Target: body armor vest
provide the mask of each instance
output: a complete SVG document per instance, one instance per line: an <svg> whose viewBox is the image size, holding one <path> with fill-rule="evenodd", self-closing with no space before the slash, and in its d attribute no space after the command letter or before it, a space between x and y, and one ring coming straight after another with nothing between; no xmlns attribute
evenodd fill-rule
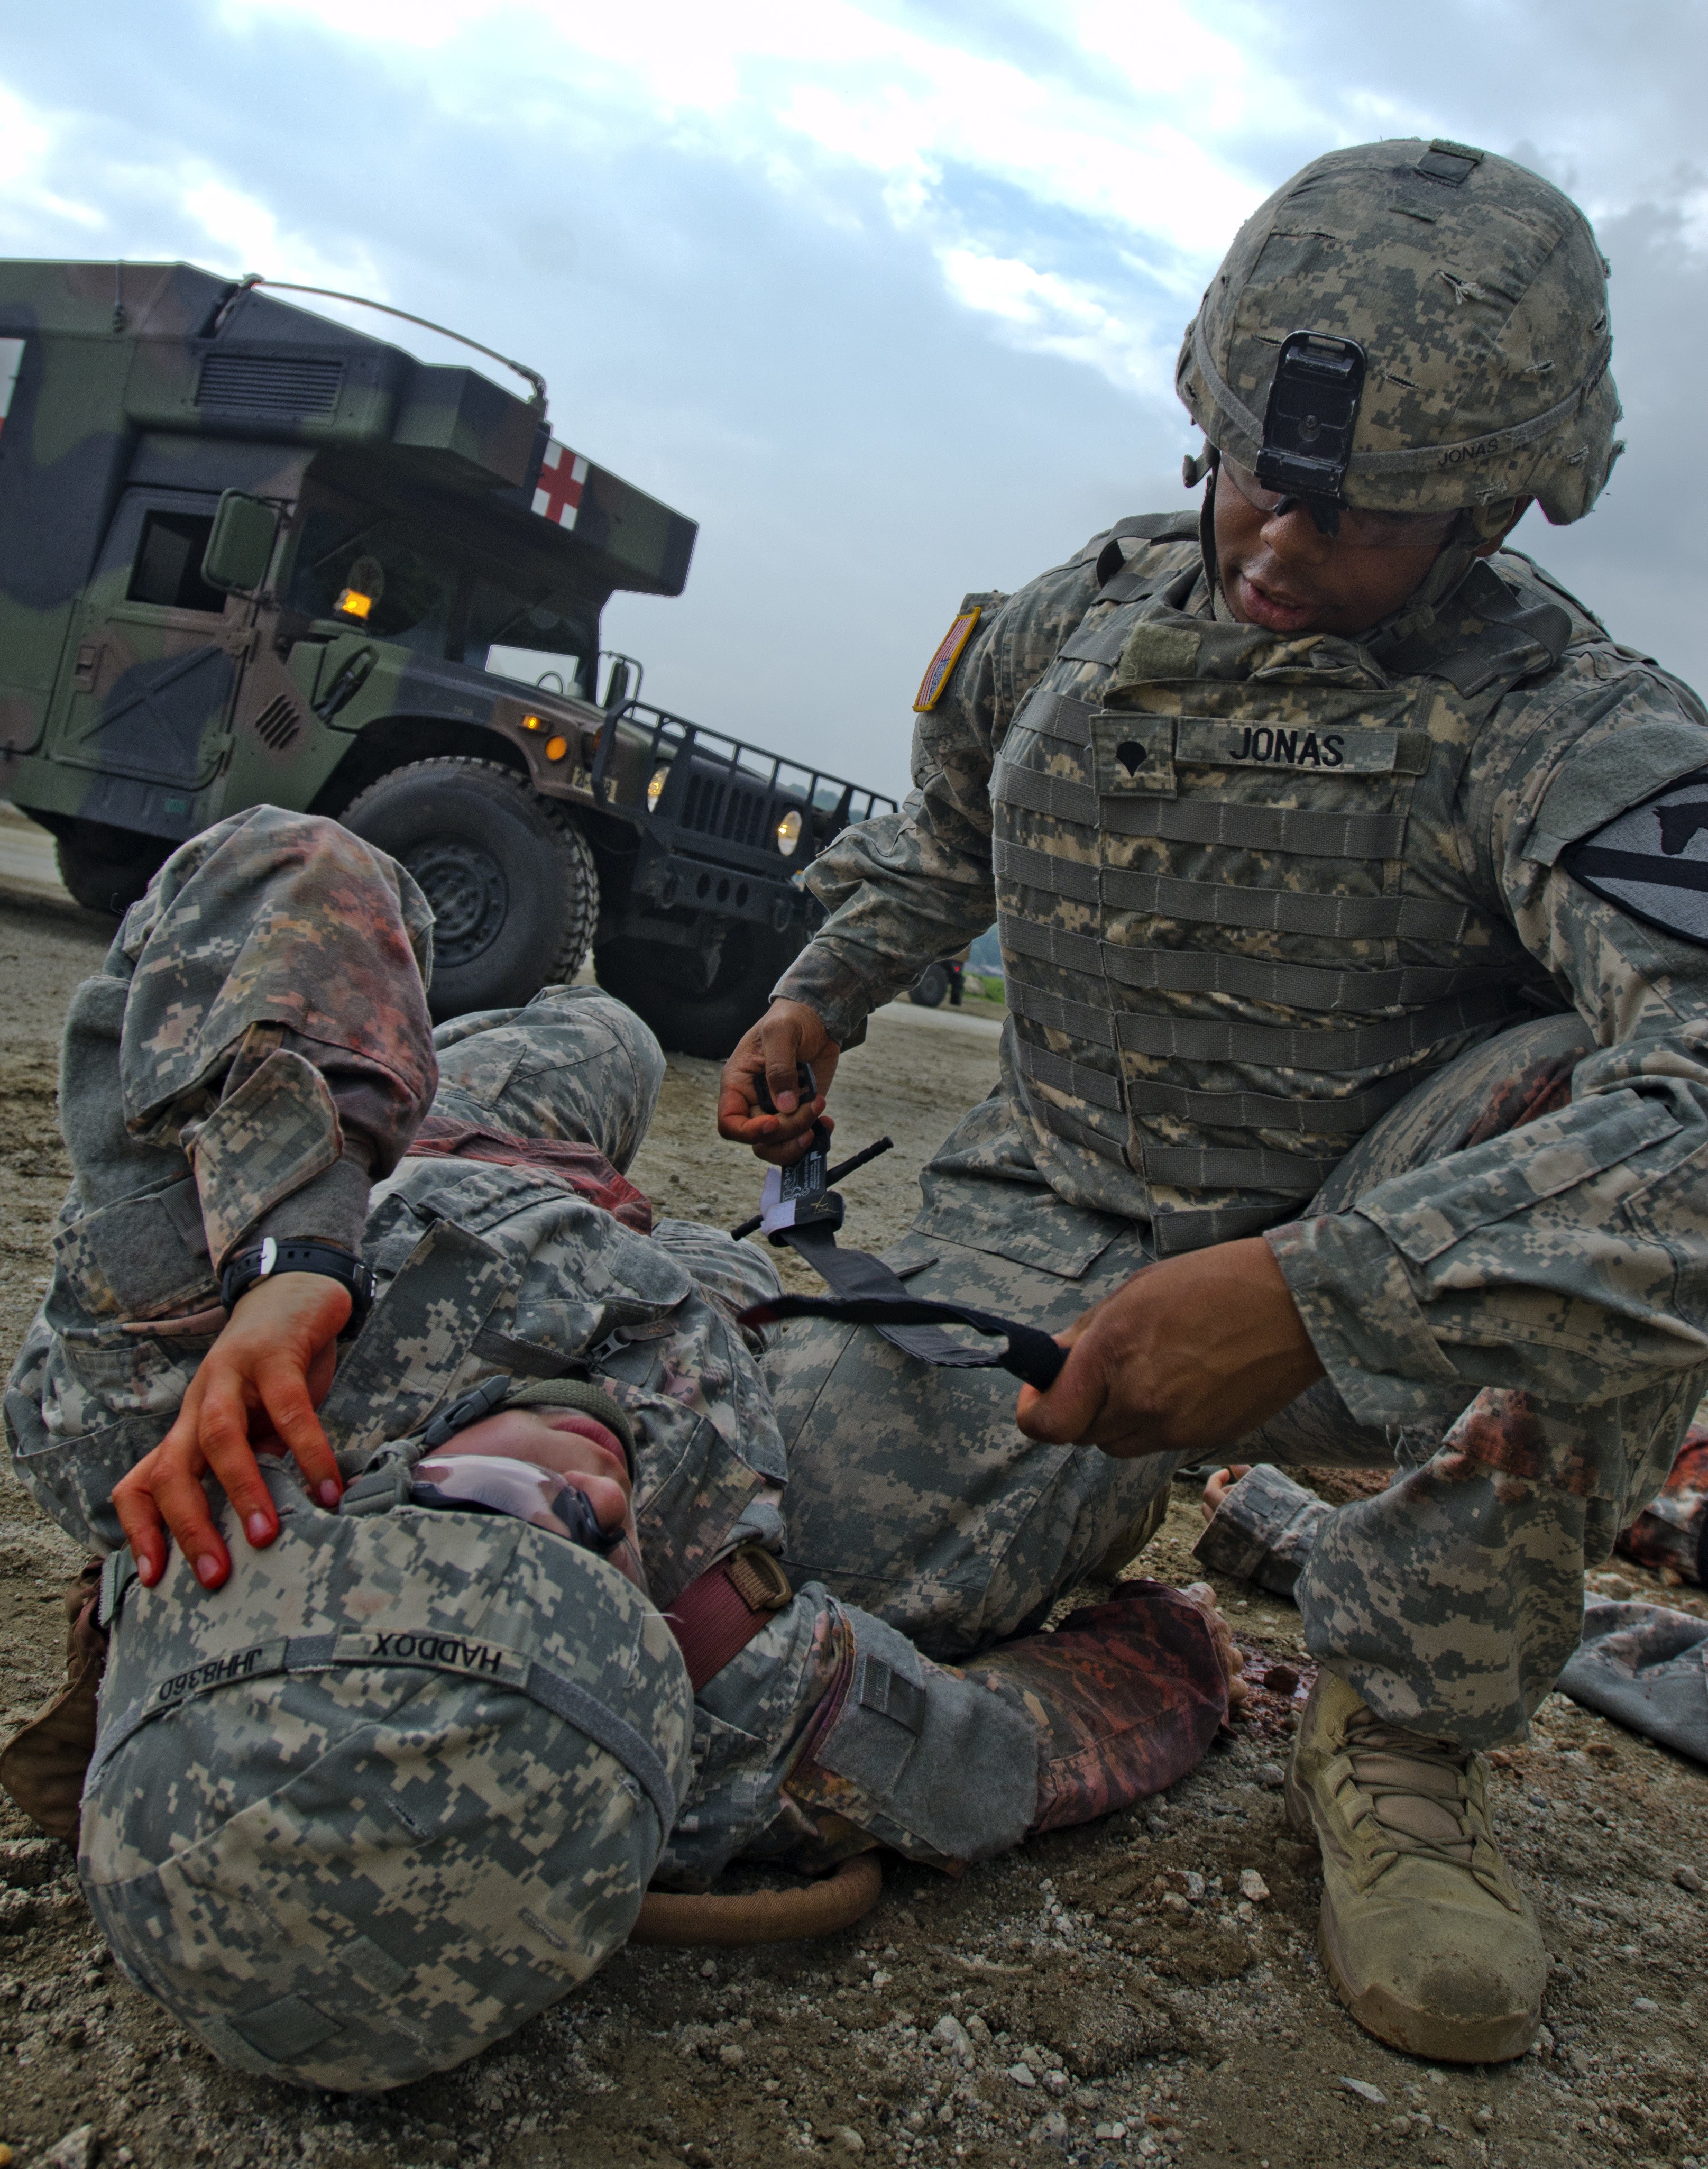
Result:
<svg viewBox="0 0 1708 2169"><path fill-rule="evenodd" d="M1562 1006L1557 991L1518 941L1487 869L1477 871L1459 798L1469 754L1497 705L1524 678L1553 668L1574 631L1572 616L1524 567L1518 588L1481 562L1427 626L1384 653L1332 635L1285 635L1191 612L1205 579L1195 522L1157 518L1122 522L1099 560L1100 594L1015 716L993 770L994 866L1018 1092L1032 1118L1084 1173L1063 1186L1151 1223L1159 1255L1251 1234L1296 1216L1348 1149L1429 1073L1519 1017ZM1142 545L1123 563L1123 536Z"/></svg>

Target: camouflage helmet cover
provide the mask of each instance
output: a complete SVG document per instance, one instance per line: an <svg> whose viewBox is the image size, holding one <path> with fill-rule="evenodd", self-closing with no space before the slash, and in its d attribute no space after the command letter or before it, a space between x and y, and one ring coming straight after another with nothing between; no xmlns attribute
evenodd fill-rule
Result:
<svg viewBox="0 0 1708 2169"><path fill-rule="evenodd" d="M1408 140L1338 150L1311 163L1271 196L1242 227L1186 333L1177 367L1177 390L1213 446L1255 467L1271 382L1282 342L1296 329L1356 340L1368 363L1344 490L1348 504L1399 512L1442 512L1534 497L1556 525L1580 519L1593 505L1619 452L1604 262L1586 218L1559 189L1514 162L1463 146Z"/></svg>
<svg viewBox="0 0 1708 2169"><path fill-rule="evenodd" d="M115 1622L82 1814L81 1870L90 1904L120 1964L225 2061L284 2081L340 2091L375 2092L456 2065L561 1996L627 1938L685 1786L694 1714L687 1671L673 1636L644 1594L593 1553L517 1518L399 1506L359 1516L315 1509L279 1462L262 1462L282 1523L271 1548L249 1550L221 1505L232 1575L219 1591L202 1591L176 1551L155 1590L131 1583Z"/></svg>

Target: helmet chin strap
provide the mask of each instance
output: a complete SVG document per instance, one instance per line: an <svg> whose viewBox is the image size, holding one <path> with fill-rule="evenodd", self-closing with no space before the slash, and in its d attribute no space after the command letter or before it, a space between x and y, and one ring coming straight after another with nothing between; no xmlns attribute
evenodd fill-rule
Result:
<svg viewBox="0 0 1708 2169"><path fill-rule="evenodd" d="M1514 523L1522 507L1522 500L1505 498L1464 509L1458 532L1443 546L1425 578L1399 610L1366 635L1362 643L1378 654L1398 645L1426 628L1458 590L1490 541L1498 541Z"/></svg>

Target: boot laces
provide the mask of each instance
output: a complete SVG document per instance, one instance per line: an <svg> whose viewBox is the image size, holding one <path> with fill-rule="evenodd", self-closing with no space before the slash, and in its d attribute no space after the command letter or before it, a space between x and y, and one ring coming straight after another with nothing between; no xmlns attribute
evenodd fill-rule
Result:
<svg viewBox="0 0 1708 2169"><path fill-rule="evenodd" d="M1356 1820L1375 1825L1380 1874L1402 1856L1429 1860L1473 1874L1481 1884L1504 1900L1498 1857L1470 1798L1466 1781L1472 1756L1456 1745L1372 1719L1349 1726L1344 1743L1350 1777L1359 1799Z"/></svg>

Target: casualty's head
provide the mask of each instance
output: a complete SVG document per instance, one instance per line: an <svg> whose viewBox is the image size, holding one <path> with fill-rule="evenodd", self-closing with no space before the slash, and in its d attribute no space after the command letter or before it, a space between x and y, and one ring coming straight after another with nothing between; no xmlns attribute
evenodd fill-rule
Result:
<svg viewBox="0 0 1708 2169"><path fill-rule="evenodd" d="M1509 160L1455 143L1393 141L1338 151L1312 163L1270 197L1242 228L1187 330L1177 368L1177 389L1209 444L1214 503L1206 539L1234 616L1283 632L1357 633L1379 622L1419 591L1439 601L1535 500L1555 524L1581 519L1593 505L1620 450L1604 262L1583 214L1553 185Z"/></svg>
<svg viewBox="0 0 1708 2169"><path fill-rule="evenodd" d="M337 1513L316 1507L287 1463L263 1460L281 1527L272 1547L253 1550L229 1531L230 1580L207 1591L175 1550L157 1587L130 1582L116 1612L82 1812L80 1868L92 1907L122 1967L225 2061L288 2083L357 2092L383 2089L462 2062L583 1980L629 1935L686 1784L693 1701L684 1663L632 1559L631 1429L615 1402L577 1381L466 1399L351 1486Z"/></svg>

